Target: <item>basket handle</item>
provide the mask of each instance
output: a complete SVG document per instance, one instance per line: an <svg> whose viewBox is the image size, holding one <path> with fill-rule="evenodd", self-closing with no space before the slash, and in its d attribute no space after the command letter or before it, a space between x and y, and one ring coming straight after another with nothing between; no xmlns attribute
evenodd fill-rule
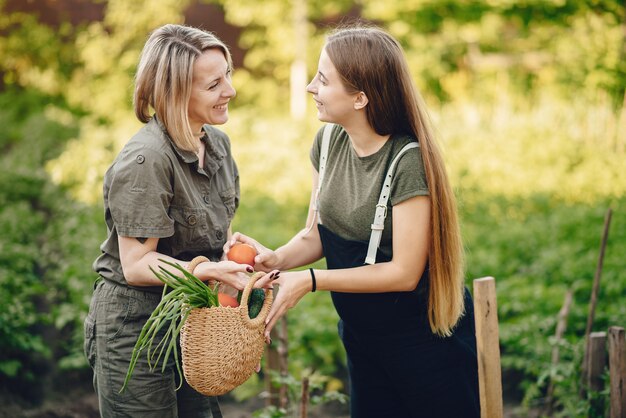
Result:
<svg viewBox="0 0 626 418"><path fill-rule="evenodd" d="M255 282L267 273L261 272L255 272L250 278L250 279L243 290L240 305L240 311L243 323L250 328L256 328L263 324L269 313L273 299L273 292L268 289L264 289L265 297L263 305L257 317L252 319L249 317L248 304L248 300L252 291Z"/></svg>

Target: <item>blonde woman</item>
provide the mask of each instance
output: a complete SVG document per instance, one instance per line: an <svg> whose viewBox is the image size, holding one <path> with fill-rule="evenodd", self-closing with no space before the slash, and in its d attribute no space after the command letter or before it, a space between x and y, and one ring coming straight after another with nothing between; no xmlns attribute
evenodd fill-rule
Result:
<svg viewBox="0 0 626 418"><path fill-rule="evenodd" d="M329 290L340 318L339 333L346 349L350 378L351 416L355 418L451 417L479 417L477 366L471 297L464 285L463 252L454 197L441 154L428 122L426 110L412 82L402 50L397 41L379 28L352 27L339 30L329 36L320 56L317 73L307 88L317 106L318 118L327 124L317 135L311 151L313 167L313 191L306 228L277 250L271 251L249 237L235 232L227 247L238 240L256 246L259 254L255 260L259 268L287 270L307 265L325 256L328 269L284 272L276 282L281 285L268 319L266 337L283 314L310 291Z"/></svg>
<svg viewBox="0 0 626 418"><path fill-rule="evenodd" d="M230 235L230 224L239 202L239 173L231 154L229 137L213 126L227 123L229 102L236 95L231 80L232 63L228 48L211 33L180 25L164 25L151 34L142 51L135 79L134 107L137 118L145 124L126 144L106 173L104 179L104 207L108 235L101 247L102 253L93 266L99 275L85 322L85 353L94 372L94 386L99 399L100 414L104 417L221 417L217 400L197 393L183 381L179 391L174 359L162 374L160 368L152 373L145 357L140 357L127 388L120 393L134 346L142 328L161 298L163 285L148 268L158 269L160 258L185 266L203 281L216 280L242 290L253 267L222 260L224 244ZM261 286L267 286L274 271L257 282Z"/></svg>

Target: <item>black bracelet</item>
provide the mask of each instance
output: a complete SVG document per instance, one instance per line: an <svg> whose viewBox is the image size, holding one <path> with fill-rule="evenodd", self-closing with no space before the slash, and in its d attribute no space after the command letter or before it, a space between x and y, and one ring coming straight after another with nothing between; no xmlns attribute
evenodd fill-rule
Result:
<svg viewBox="0 0 626 418"><path fill-rule="evenodd" d="M309 268L310 274L311 274L312 288L311 292L315 292L316 290L316 279L313 268Z"/></svg>

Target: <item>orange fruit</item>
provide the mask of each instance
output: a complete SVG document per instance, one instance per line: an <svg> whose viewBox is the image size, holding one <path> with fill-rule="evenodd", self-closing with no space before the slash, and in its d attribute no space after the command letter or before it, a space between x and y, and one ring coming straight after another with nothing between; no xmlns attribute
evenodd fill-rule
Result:
<svg viewBox="0 0 626 418"><path fill-rule="evenodd" d="M246 264L254 267L255 262L254 259L257 254L257 252L255 248L247 244L241 243L237 243L230 248L227 256L228 260L230 260L240 264Z"/></svg>
<svg viewBox="0 0 626 418"><path fill-rule="evenodd" d="M239 304L235 298L231 296L224 293L218 293L218 299L220 306L224 306L233 307L235 308L239 306Z"/></svg>

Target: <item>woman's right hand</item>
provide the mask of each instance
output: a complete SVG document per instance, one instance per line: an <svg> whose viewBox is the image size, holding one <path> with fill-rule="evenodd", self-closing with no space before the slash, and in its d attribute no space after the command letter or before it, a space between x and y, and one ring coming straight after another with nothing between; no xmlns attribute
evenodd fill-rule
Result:
<svg viewBox="0 0 626 418"><path fill-rule="evenodd" d="M244 243L250 245L256 249L257 253L254 267L256 271L263 271L268 272L274 269L278 268L278 262L279 264L278 256L275 251L271 250L264 246L254 239L239 232L235 232L225 244L223 248L225 254L227 254L231 247L237 243Z"/></svg>
<svg viewBox="0 0 626 418"><path fill-rule="evenodd" d="M221 261L217 262L205 262L198 264L192 273L202 281L217 280L238 290L243 290L249 280L248 274L253 272L248 266L231 261ZM272 287L272 281L278 272L273 270L261 278L255 283L254 287Z"/></svg>

